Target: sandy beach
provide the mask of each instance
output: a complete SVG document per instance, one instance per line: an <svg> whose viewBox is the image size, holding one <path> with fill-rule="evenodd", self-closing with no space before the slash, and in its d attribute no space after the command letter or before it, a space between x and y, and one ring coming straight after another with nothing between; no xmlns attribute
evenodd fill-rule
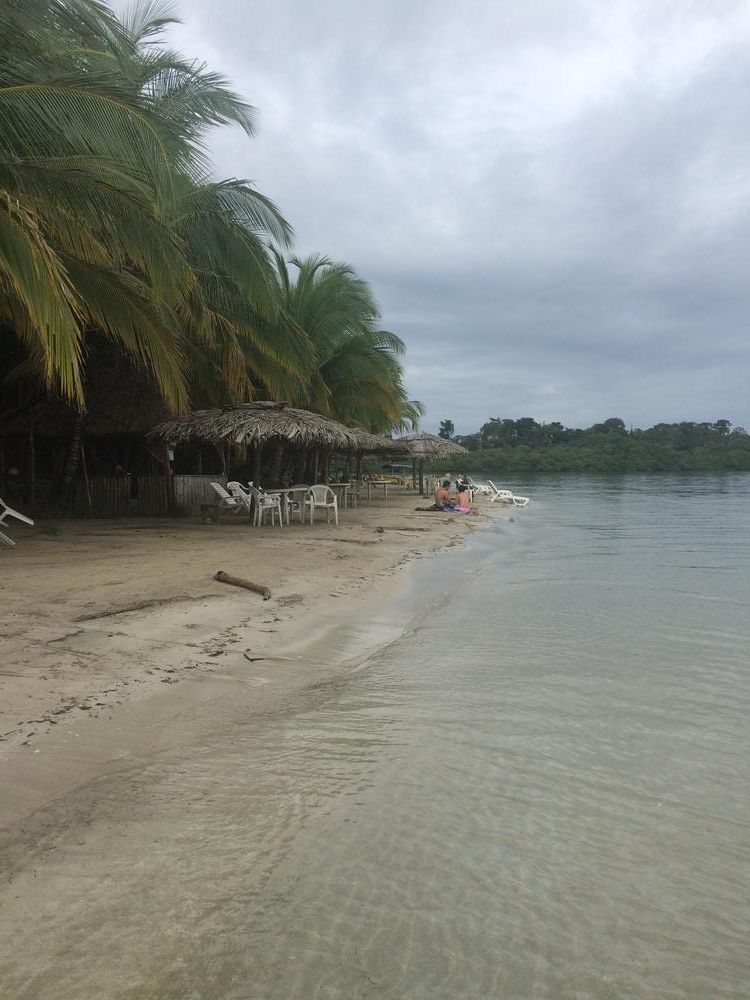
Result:
<svg viewBox="0 0 750 1000"><path fill-rule="evenodd" d="M251 529L243 519L224 516L219 524L200 524L196 520L42 521L35 528L16 531L17 548L2 552L3 652L0 670L0 762L3 772L0 814L0 846L10 867L22 864L41 827L49 834L57 823L75 823L75 809L63 808L66 794L162 747L178 727L186 736L198 716L204 725L209 714L199 708L236 684L256 684L258 711L312 679L302 656L277 659L278 652L312 635L322 615L367 618L375 602L395 593L400 569L411 559L457 543L487 522L485 516L473 518L416 512L425 502L413 493L399 493L389 499L341 512L339 528L320 519L313 525ZM214 581L218 569L270 587L272 599Z"/></svg>

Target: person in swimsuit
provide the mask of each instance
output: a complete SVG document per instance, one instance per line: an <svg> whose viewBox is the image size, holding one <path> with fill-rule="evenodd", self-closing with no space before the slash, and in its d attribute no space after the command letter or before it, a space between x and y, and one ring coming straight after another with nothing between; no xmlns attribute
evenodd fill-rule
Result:
<svg viewBox="0 0 750 1000"><path fill-rule="evenodd" d="M436 507L444 509L455 506L451 498L450 485L450 480L445 479L438 488L435 493L434 502Z"/></svg>
<svg viewBox="0 0 750 1000"><path fill-rule="evenodd" d="M458 486L458 490L456 500L456 507L463 513L472 513L471 494L468 484L462 483Z"/></svg>

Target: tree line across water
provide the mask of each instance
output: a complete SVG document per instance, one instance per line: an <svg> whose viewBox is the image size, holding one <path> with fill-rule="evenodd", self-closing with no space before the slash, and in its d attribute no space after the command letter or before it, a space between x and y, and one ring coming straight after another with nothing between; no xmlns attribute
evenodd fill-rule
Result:
<svg viewBox="0 0 750 1000"><path fill-rule="evenodd" d="M469 456L461 456L460 465L467 473L498 469L508 473L557 472L726 471L750 471L750 436L744 428L732 426L729 420L721 419L713 423L661 423L646 429L627 427L621 418L611 418L586 429L568 428L558 422L538 423L533 417L519 419L491 418L474 434L453 436L453 423L449 420L441 421L440 436L455 439L470 451Z"/></svg>
<svg viewBox="0 0 750 1000"><path fill-rule="evenodd" d="M369 285L348 265L317 254L301 260L292 254L292 228L275 204L244 179L216 179L207 149L211 129L230 125L255 135L255 109L231 89L224 76L168 47L163 34L176 17L168 1L143 0L122 17L100 0L0 0L0 415L27 411L46 396L84 410L96 370L98 347L105 339L155 384L171 410L215 406L255 398L284 400L378 432L413 426L423 408L407 398L403 378L403 342L380 326L380 313Z"/></svg>

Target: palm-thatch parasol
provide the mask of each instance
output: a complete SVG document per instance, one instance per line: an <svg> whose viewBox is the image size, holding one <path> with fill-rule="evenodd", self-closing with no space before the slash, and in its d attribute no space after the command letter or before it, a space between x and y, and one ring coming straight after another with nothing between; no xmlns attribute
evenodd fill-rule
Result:
<svg viewBox="0 0 750 1000"><path fill-rule="evenodd" d="M468 450L457 442L428 433L417 433L397 439L407 445L409 453L415 462L418 462L419 478L419 491L423 493L423 467L425 460L433 461L449 457L455 454L468 454Z"/></svg>
<svg viewBox="0 0 750 1000"><path fill-rule="evenodd" d="M360 428L353 427L348 429L355 435L356 443L354 450L356 457L356 478L360 480L361 472L362 456L376 454L398 456L409 456L410 452L406 444L400 439L393 439L385 436L372 433Z"/></svg>
<svg viewBox="0 0 750 1000"><path fill-rule="evenodd" d="M358 454L376 454L407 455L411 454L409 449L402 439L393 439L385 436L372 433L356 427L350 427L349 430L355 435L356 443L354 450Z"/></svg>

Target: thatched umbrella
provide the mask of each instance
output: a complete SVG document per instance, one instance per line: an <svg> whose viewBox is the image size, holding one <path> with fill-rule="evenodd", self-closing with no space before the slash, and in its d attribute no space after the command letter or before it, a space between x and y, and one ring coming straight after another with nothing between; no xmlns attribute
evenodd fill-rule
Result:
<svg viewBox="0 0 750 1000"><path fill-rule="evenodd" d="M410 455L409 447L400 439L394 439L371 433L361 428L347 428L354 434L356 441L354 451L359 455L371 454Z"/></svg>
<svg viewBox="0 0 750 1000"><path fill-rule="evenodd" d="M244 444L254 447L255 468L254 480L259 481L260 447L269 442L287 443L304 448L312 447L351 452L356 450L357 442L355 433L342 424L319 414L289 406L285 403L257 401L217 409L196 411L161 423L151 431L149 436L167 443L179 444L191 441L203 441L212 443L220 448L227 444Z"/></svg>
<svg viewBox="0 0 750 1000"><path fill-rule="evenodd" d="M423 492L423 467L425 460L434 461L449 457L455 454L468 454L468 450L457 442L428 433L419 433L402 437L397 439L408 446L409 453L418 465L419 485L420 494Z"/></svg>
<svg viewBox="0 0 750 1000"><path fill-rule="evenodd" d="M361 474L361 463L363 455L373 455L375 454L408 456L410 452L406 444L400 439L394 439L381 435L374 434L360 428L348 428L356 437L356 444L353 450L356 457L356 476L359 481Z"/></svg>

